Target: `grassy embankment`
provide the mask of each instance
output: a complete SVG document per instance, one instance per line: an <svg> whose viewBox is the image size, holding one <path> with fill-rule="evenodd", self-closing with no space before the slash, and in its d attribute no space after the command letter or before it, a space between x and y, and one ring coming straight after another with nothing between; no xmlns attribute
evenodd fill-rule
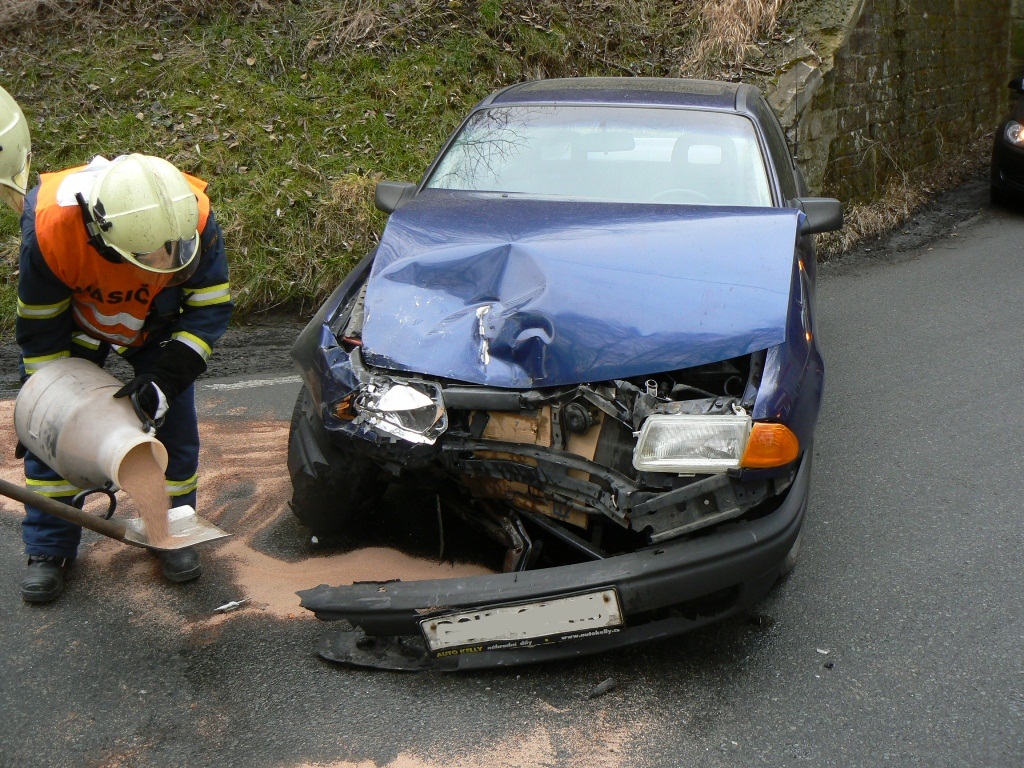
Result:
<svg viewBox="0 0 1024 768"><path fill-rule="evenodd" d="M32 124L36 171L86 163L92 156L139 152L164 156L182 168L212 182L211 196L226 236L239 315L282 306L309 313L377 239L385 218L372 208L372 188L379 178L414 180L472 104L499 86L539 77L580 75L737 76L750 46L767 47L785 0L695 0L685 3L650 0L409 0L326 0L298 3L243 2L228 0L139 0L127 3L14 0L0 15L0 82L20 101ZM0 292L0 332L10 330L15 309L17 219L5 210L0 213L0 254L5 266Z"/></svg>

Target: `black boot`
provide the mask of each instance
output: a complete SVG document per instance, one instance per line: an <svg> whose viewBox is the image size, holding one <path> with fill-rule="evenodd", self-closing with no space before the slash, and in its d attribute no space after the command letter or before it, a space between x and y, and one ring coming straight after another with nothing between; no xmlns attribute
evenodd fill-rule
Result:
<svg viewBox="0 0 1024 768"><path fill-rule="evenodd" d="M56 599L63 592L65 574L71 563L71 558L61 558L45 555L30 555L28 565L21 585L22 597L25 602L32 603L47 603Z"/></svg>
<svg viewBox="0 0 1024 768"><path fill-rule="evenodd" d="M162 564L162 573L164 577L173 582L179 583L189 581L199 577L202 572L202 567L196 547L191 546L185 548L154 552Z"/></svg>

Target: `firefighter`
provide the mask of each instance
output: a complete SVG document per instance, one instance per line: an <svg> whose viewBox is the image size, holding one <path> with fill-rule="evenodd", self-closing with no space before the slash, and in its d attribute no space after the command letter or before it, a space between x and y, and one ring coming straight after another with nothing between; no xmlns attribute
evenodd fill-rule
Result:
<svg viewBox="0 0 1024 768"><path fill-rule="evenodd" d="M199 441L193 382L205 371L213 345L226 329L233 309L222 233L211 211L204 181L184 174L165 159L133 153L110 160L98 156L86 166L41 175L40 183L27 194L23 213L16 334L21 353L22 381L55 359L81 357L102 366L112 350L131 365L135 377L113 396L133 397L157 427L156 436L168 450L166 485L173 506L196 505ZM27 505L22 530L28 562L21 593L25 602L45 604L63 592L65 574L77 554L82 528ZM24 457L28 488L68 504L79 491L29 452ZM190 548L154 553L161 561L163 575L174 583L196 579L203 569L195 548Z"/></svg>
<svg viewBox="0 0 1024 768"><path fill-rule="evenodd" d="M0 199L18 213L22 212L27 189L31 156L31 147L30 132L24 115L19 106L6 90L0 87Z"/></svg>

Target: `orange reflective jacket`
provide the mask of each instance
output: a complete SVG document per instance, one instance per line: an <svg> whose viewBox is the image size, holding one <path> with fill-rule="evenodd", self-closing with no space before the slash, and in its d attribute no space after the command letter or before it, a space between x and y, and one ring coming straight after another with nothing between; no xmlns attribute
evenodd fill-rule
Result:
<svg viewBox="0 0 1024 768"><path fill-rule="evenodd" d="M90 245L79 206L71 199L58 201L58 191L62 183L86 167L80 166L56 173L41 173L35 216L36 239L44 259L55 276L73 291L71 306L75 324L91 337L107 341L118 346L137 346L144 342L143 326L152 301L175 277L174 273L148 273L128 263L115 264L107 260ZM196 195L199 206L199 232L203 231L210 213L210 202L205 193L206 181L183 174Z"/></svg>

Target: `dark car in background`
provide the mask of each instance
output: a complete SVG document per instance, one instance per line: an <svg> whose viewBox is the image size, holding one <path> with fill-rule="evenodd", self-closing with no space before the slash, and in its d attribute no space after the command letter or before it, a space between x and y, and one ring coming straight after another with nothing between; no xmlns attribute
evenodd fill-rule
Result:
<svg viewBox="0 0 1024 768"><path fill-rule="evenodd" d="M306 384L295 407L289 447L293 511L313 531L334 532L371 518L382 488L392 481L414 484L437 497L438 508L487 534L504 549L504 573L469 578L317 587L300 593L303 605L323 620L345 620L347 629L329 636L320 652L329 659L371 666L465 668L522 663L587 653L678 634L734 614L759 600L793 563L808 502L812 441L822 392L824 367L814 326L815 233L838 229L843 219L839 201L809 197L780 125L758 89L743 84L648 78L589 78L530 82L498 90L474 108L418 183L381 182L376 205L391 215L378 247L342 283L301 334L292 352Z"/></svg>
<svg viewBox="0 0 1024 768"><path fill-rule="evenodd" d="M1018 204L1024 201L1024 78L1016 78L1009 82L1008 87L1016 93L1015 102L1008 117L1000 125L995 136L991 164L990 185L991 199L996 204Z"/></svg>

